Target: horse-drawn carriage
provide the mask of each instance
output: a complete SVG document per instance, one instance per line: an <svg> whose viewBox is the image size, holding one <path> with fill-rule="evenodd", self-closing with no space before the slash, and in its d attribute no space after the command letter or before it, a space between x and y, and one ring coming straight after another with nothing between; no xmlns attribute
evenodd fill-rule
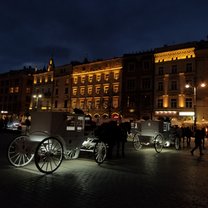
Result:
<svg viewBox="0 0 208 208"><path fill-rule="evenodd" d="M21 167L26 165L30 163L34 157L36 168L37 166L38 170L44 173L51 173L55 171L61 164L63 159L74 159L79 157L80 149L83 143L86 139L85 130L85 115L72 114L60 112L32 112L31 115L32 119L32 123L31 128L29 134L21 135L14 139L10 144L8 150L8 158L11 164L17 167ZM101 141L97 138L93 151L95 160L99 165L105 160L107 151L106 144Z"/></svg>
<svg viewBox="0 0 208 208"><path fill-rule="evenodd" d="M174 146L177 151L180 147L180 141L178 137L174 128L172 128L169 122L157 121L152 120L149 120L145 121L141 121L141 122L137 124L137 131L134 135L133 139L133 143L136 150L140 150L143 145L153 145L155 149L156 152L159 153L162 151L163 147L169 147L170 145L174 145Z"/></svg>

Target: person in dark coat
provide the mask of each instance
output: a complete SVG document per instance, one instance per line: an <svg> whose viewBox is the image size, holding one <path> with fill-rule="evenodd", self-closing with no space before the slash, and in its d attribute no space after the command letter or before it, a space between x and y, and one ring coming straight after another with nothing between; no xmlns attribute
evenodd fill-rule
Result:
<svg viewBox="0 0 208 208"><path fill-rule="evenodd" d="M204 137L204 133L202 129L196 129L195 134L195 147L191 150L191 154L193 155L195 150L199 148L200 155L203 155L202 150L202 142Z"/></svg>

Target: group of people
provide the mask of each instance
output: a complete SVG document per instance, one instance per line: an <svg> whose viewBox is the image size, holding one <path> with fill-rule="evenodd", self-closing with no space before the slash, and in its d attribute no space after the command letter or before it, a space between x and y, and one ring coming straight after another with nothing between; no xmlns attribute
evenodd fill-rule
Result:
<svg viewBox="0 0 208 208"><path fill-rule="evenodd" d="M203 155L203 149L205 149L205 143L206 133L205 128L199 127L193 129L192 131L190 127L181 127L181 128L177 126L176 129L176 136L180 139L180 143L182 143L184 147L186 142L187 147L190 147L191 141L191 137L193 137L195 138L195 142L194 140L195 145L191 150L191 155L194 155L195 150L199 149L200 156L201 155Z"/></svg>
<svg viewBox="0 0 208 208"><path fill-rule="evenodd" d="M116 147L116 156L118 157L123 156L121 157L125 157L125 144L127 140L128 133L130 133L130 131L131 127L130 122L126 122L118 124L117 125L117 121L111 121L104 123L97 127L94 131L95 136L99 138L102 141L108 144L108 153L107 157L110 159L112 158L113 152L114 147Z"/></svg>

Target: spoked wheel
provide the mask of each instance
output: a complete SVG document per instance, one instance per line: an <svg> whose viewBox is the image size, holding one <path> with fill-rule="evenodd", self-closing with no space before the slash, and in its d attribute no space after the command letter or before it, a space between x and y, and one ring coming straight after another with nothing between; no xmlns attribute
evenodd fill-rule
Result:
<svg viewBox="0 0 208 208"><path fill-rule="evenodd" d="M35 163L40 172L47 173L51 173L55 171L60 165L63 159L63 147L60 141L57 139L53 137L48 137L41 141L37 147L36 151L35 152Z"/></svg>
<svg viewBox="0 0 208 208"><path fill-rule="evenodd" d="M154 142L154 147L156 152L159 153L162 151L164 144L164 139L162 135L159 134L155 137Z"/></svg>
<svg viewBox="0 0 208 208"><path fill-rule="evenodd" d="M94 149L94 154L95 160L98 164L102 164L104 161L106 157L107 153L107 148L105 143L101 141L98 141L95 146Z"/></svg>
<svg viewBox="0 0 208 208"><path fill-rule="evenodd" d="M78 148L73 149L68 151L67 154L63 155L65 156L65 159L77 159L79 156L80 152L80 148L76 147Z"/></svg>
<svg viewBox="0 0 208 208"><path fill-rule="evenodd" d="M134 147L137 151L141 149L142 147L142 143L141 145L140 138L139 139L140 135L139 133L136 133L133 138L133 143Z"/></svg>
<svg viewBox="0 0 208 208"><path fill-rule="evenodd" d="M174 146L175 144L175 149L178 150L180 149L180 139L177 137L175 137Z"/></svg>
<svg viewBox="0 0 208 208"><path fill-rule="evenodd" d="M8 152L7 153L9 162L16 167L22 167L30 163L30 162L33 158L34 157L34 153L31 152L31 144L27 135L23 135L14 139L10 144L8 148Z"/></svg>

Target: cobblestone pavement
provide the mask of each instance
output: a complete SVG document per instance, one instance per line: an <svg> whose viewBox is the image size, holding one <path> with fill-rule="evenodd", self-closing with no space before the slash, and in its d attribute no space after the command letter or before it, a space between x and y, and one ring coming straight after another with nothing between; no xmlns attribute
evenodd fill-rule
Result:
<svg viewBox="0 0 208 208"><path fill-rule="evenodd" d="M201 158L198 151L191 157L190 149L186 148L179 151L174 150L174 148L165 148L160 154L156 153L154 149L146 147L137 152L133 148L131 143L127 143L126 154L126 159L114 158L109 161L105 161L100 167L94 162L92 154L81 153L80 158L73 160L64 160L59 169L54 173L50 175L44 175L37 170L33 162L27 166L22 168L14 168L8 163L6 154L7 152L6 148L13 136L9 134L4 134L0 133L0 169L0 193L1 207L24 208L42 208L53 207L62 208L66 207L81 208L91 208L95 207L103 208L107 207L118 208L128 207L135 208L167 207L168 208L193 208L208 207L208 151L204 149L204 154Z"/></svg>

